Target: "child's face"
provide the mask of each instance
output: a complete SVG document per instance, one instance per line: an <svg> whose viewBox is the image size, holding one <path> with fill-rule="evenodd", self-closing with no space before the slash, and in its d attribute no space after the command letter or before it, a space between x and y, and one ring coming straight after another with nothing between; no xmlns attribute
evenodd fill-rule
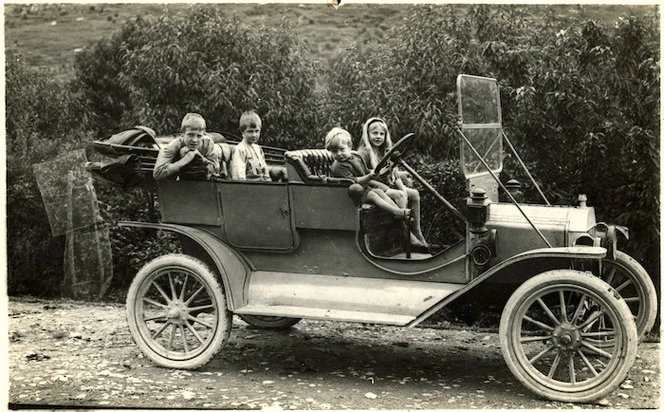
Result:
<svg viewBox="0 0 664 412"><path fill-rule="evenodd" d="M369 136L369 140L373 147L378 147L382 146L385 141L386 137L386 133L383 127L379 125L371 125L368 132Z"/></svg>
<svg viewBox="0 0 664 412"><path fill-rule="evenodd" d="M199 129L186 128L183 134L183 138L186 146L191 150L196 150L201 146L204 133L204 131Z"/></svg>
<svg viewBox="0 0 664 412"><path fill-rule="evenodd" d="M351 155L351 148L343 142L338 142L332 145L328 149L332 154L333 158L339 162L347 160Z"/></svg>
<svg viewBox="0 0 664 412"><path fill-rule="evenodd" d="M413 187L413 178L410 172L406 171L401 171L397 172L397 177L400 178L403 183L406 187Z"/></svg>
<svg viewBox="0 0 664 412"><path fill-rule="evenodd" d="M258 142L260 136L261 128L259 127L253 127L249 126L249 127L245 129L242 133L243 140L250 144L254 144Z"/></svg>

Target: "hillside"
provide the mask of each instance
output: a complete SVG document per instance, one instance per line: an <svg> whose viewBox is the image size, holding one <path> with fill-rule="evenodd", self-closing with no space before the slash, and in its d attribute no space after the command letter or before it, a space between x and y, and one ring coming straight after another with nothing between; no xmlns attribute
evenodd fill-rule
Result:
<svg viewBox="0 0 664 412"><path fill-rule="evenodd" d="M73 77L74 54L105 37L109 37L128 19L138 16L158 16L164 13L187 13L199 5L180 3L163 4L153 3L103 4L9 4L5 5L5 48L8 55L17 53L32 66L47 68L64 77ZM272 27L289 24L306 42L313 58L325 64L354 42L361 45L378 43L388 35L391 28L403 24L405 19L415 6L404 4L348 4L336 9L329 4L220 4L216 6L239 16L247 23ZM584 18L599 20L611 26L616 19L627 14L643 14L656 6L594 5L561 5L557 6L531 5L532 13L536 16L549 10L561 16L577 14ZM468 6L460 5L459 12L464 13Z"/></svg>

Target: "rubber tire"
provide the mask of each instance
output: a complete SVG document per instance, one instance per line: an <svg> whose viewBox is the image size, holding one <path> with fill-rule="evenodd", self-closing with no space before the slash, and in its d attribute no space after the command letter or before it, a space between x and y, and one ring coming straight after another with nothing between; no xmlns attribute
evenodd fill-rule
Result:
<svg viewBox="0 0 664 412"><path fill-rule="evenodd" d="M225 345L229 339L232 326L232 314L228 309L224 292L212 271L201 261L191 256L180 254L170 254L156 258L144 266L136 275L129 289L126 302L128 323L132 338L144 354L156 364L163 367L182 369L196 369L208 363ZM205 288L213 303L217 315L213 333L202 346L203 350L192 358L184 359L178 359L168 355L166 350L159 350L154 347L155 343L139 316L142 316L139 307L142 303L142 296L155 278L159 276L159 272L165 269L184 271L195 278Z"/></svg>
<svg viewBox="0 0 664 412"><path fill-rule="evenodd" d="M613 265L624 270L630 277L637 287L637 292L640 299L640 305L635 321L640 342L644 339L651 330L655 322L657 314L657 294L652 280L646 271L635 259L623 252L617 251L615 256L615 260L605 259L602 263L604 267ZM601 278L605 280L606 269L604 269ZM618 285L610 285L615 288Z"/></svg>
<svg viewBox="0 0 664 412"><path fill-rule="evenodd" d="M500 320L499 335L503 356L511 372L524 386L542 398L564 402L588 403L603 398L615 390L623 381L635 361L638 344L638 338L636 326L629 308L619 295L606 283L590 273L571 270L554 270L539 274L523 283L512 295L505 306ZM570 287L591 295L595 301L601 301L605 309L613 313L616 317L621 343L616 365L612 365L613 371L594 386L576 392L559 390L535 378L545 376L538 371L522 355L520 339L521 319L515 319L520 310L528 309L534 302L533 297L550 289L554 291L562 287Z"/></svg>
<svg viewBox="0 0 664 412"><path fill-rule="evenodd" d="M237 315L245 322L250 325L257 328L277 330L288 329L299 322L302 318L295 318L271 316L241 314Z"/></svg>

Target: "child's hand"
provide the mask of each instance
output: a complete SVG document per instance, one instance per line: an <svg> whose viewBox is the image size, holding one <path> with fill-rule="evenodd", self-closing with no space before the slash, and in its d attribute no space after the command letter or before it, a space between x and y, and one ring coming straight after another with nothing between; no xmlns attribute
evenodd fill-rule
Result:
<svg viewBox="0 0 664 412"><path fill-rule="evenodd" d="M187 164L191 162L197 155L201 155L200 152L199 153L197 149L195 150L189 150L182 158L185 164Z"/></svg>

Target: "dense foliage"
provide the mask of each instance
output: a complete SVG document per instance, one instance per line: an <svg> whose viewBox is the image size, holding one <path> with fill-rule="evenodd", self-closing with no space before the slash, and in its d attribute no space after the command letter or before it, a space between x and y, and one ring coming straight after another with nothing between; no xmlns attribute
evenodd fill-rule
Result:
<svg viewBox="0 0 664 412"><path fill-rule="evenodd" d="M29 70L15 59L7 58L7 190L10 293L23 292L32 279L40 278L54 286L61 273L61 241L50 237L41 199L31 172L31 165L96 136L105 136L139 123L154 128L160 135L176 132L184 112L199 111L208 121L208 129L235 132L240 112L254 108L264 120L262 143L287 148L320 147L327 128L342 125L358 139L362 122L370 116L384 116L395 139L411 131L417 135L413 163L456 206L465 195L456 163L459 141L453 129L457 119L455 80L459 72L498 78L501 88L505 131L552 203L573 203L579 193L586 193L600 220L629 226L632 237L625 247L657 280L659 276L659 173L660 48L657 16L625 17L611 27L573 17L561 19L551 14L531 14L532 8L509 6L416 6L404 25L383 38L379 46L349 45L328 68L313 64L304 46L289 28L246 27L240 19L206 6L186 16L165 14L157 18L137 18L127 22L112 36L77 54L75 83L63 83L45 73ZM113 250L119 284L124 284L147 258L173 246L167 237L113 229ZM144 193L119 191L99 186L100 198L108 225L118 218L137 218L146 213ZM441 230L456 224L431 224L455 220L426 196L423 203L424 229L440 244L453 240ZM519 178L529 200L537 200L535 191L509 154L501 179Z"/></svg>
<svg viewBox="0 0 664 412"><path fill-rule="evenodd" d="M263 144L281 147L289 147L310 143L313 130L318 130L316 82L317 74L315 66L307 58L303 43L287 28L249 27L236 17L224 13L217 7L203 7L188 16L167 14L155 19L138 18L127 23L115 36L78 55L76 65L79 80L90 99L100 134L139 124L149 126L162 135L177 132L184 112L199 112L207 119L208 129L237 133L239 115L245 110L255 110L263 119Z"/></svg>
<svg viewBox="0 0 664 412"><path fill-rule="evenodd" d="M8 291L15 293L58 293L63 270L63 255L64 239L52 237L48 220L37 184L32 172L32 165L51 159L59 153L79 147L82 141L87 141L85 109L78 95L66 84L54 79L51 73L33 69L27 66L17 54L6 58L6 166L7 180L6 193L7 223Z"/></svg>

